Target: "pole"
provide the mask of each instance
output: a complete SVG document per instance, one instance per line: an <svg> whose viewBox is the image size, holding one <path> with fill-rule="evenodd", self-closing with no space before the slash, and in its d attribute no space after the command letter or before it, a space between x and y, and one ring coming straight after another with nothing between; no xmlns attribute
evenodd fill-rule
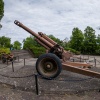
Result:
<svg viewBox="0 0 100 100"><path fill-rule="evenodd" d="M96 59L94 58L95 68L96 66Z"/></svg>
<svg viewBox="0 0 100 100"><path fill-rule="evenodd" d="M39 94L38 85L38 80L37 75L35 75L35 79L36 89L36 94L38 95Z"/></svg>
<svg viewBox="0 0 100 100"><path fill-rule="evenodd" d="M25 57L24 59L24 67L25 65Z"/></svg>
<svg viewBox="0 0 100 100"><path fill-rule="evenodd" d="M19 61L19 55L18 57L18 63Z"/></svg>
<svg viewBox="0 0 100 100"><path fill-rule="evenodd" d="M12 71L14 72L13 60L12 63Z"/></svg>

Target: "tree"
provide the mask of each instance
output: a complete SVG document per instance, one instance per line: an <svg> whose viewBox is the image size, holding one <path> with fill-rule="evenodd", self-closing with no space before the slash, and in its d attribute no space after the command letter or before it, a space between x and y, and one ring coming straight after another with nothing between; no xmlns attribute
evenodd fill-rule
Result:
<svg viewBox="0 0 100 100"><path fill-rule="evenodd" d="M11 43L11 39L8 37L3 36L1 37L0 38L0 47L5 47L10 48Z"/></svg>
<svg viewBox="0 0 100 100"><path fill-rule="evenodd" d="M85 30L84 31L84 49L85 53L92 54L94 54L95 53L97 48L96 39L95 30L91 27L87 26Z"/></svg>
<svg viewBox="0 0 100 100"><path fill-rule="evenodd" d="M17 50L20 50L21 48L21 43L19 41L15 41L13 45L13 48Z"/></svg>
<svg viewBox="0 0 100 100"><path fill-rule="evenodd" d="M52 35L49 35L47 36L58 44L63 47L65 47L65 45L68 46L65 44L68 44L64 42L57 38Z"/></svg>
<svg viewBox="0 0 100 100"><path fill-rule="evenodd" d="M40 45L40 44L36 42L34 37L32 36L28 37L27 38L23 40L23 49L28 49L33 53L35 57L37 57L42 54L46 52L45 48Z"/></svg>
<svg viewBox="0 0 100 100"><path fill-rule="evenodd" d="M72 32L72 36L70 38L70 46L73 50L74 49L78 51L81 51L82 49L84 36L81 30L78 29L80 28L74 28Z"/></svg>
<svg viewBox="0 0 100 100"><path fill-rule="evenodd" d="M0 22L1 20L4 15L4 4L3 0L0 0ZM2 27L1 23L0 25L0 29Z"/></svg>
<svg viewBox="0 0 100 100"><path fill-rule="evenodd" d="M34 37L33 36L29 36L31 37L27 37L27 38L23 40L24 45L23 43L23 49L27 49L32 47L33 46L40 47L40 45L36 42Z"/></svg>
<svg viewBox="0 0 100 100"><path fill-rule="evenodd" d="M100 34L98 34L97 39L97 43L100 47Z"/></svg>
<svg viewBox="0 0 100 100"><path fill-rule="evenodd" d="M61 43L61 40L57 38L52 35L48 35L49 39L50 38L59 44Z"/></svg>
<svg viewBox="0 0 100 100"><path fill-rule="evenodd" d="M97 46L96 53L96 54L100 54L100 34L98 34L96 41Z"/></svg>

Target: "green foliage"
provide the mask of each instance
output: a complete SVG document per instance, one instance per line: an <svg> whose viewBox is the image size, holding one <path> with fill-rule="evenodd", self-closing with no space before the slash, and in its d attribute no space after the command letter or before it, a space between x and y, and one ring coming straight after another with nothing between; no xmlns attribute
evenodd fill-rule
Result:
<svg viewBox="0 0 100 100"><path fill-rule="evenodd" d="M33 47L31 46L41 47L43 47L36 42L34 37L32 36L29 37L27 37L27 38L23 40L23 49L27 49Z"/></svg>
<svg viewBox="0 0 100 100"><path fill-rule="evenodd" d="M57 38L52 35L48 35L48 37L60 45L64 47L64 44L62 40L61 42L61 40Z"/></svg>
<svg viewBox="0 0 100 100"><path fill-rule="evenodd" d="M97 40L98 41L96 41L98 46L100 46L100 35L98 33Z"/></svg>
<svg viewBox="0 0 100 100"><path fill-rule="evenodd" d="M1 48L0 49L0 54L3 52L7 53L6 54L10 53L10 49L8 48L3 47Z"/></svg>
<svg viewBox="0 0 100 100"><path fill-rule="evenodd" d="M57 38L52 35L48 35L49 39L50 38L59 44L61 43L61 40Z"/></svg>
<svg viewBox="0 0 100 100"><path fill-rule="evenodd" d="M6 53L6 54L10 53L10 49L5 47L0 47L0 59L2 54L2 53Z"/></svg>
<svg viewBox="0 0 100 100"><path fill-rule="evenodd" d="M13 48L17 50L20 50L21 48L21 43L19 41L15 41L13 45Z"/></svg>
<svg viewBox="0 0 100 100"><path fill-rule="evenodd" d="M81 52L74 50L76 49L69 48L65 48L65 50L69 51L77 55L81 54L79 53Z"/></svg>
<svg viewBox="0 0 100 100"><path fill-rule="evenodd" d="M4 15L4 4L3 0L0 0L0 22L1 20ZM1 23L0 25L0 29L2 27Z"/></svg>
<svg viewBox="0 0 100 100"><path fill-rule="evenodd" d="M98 35L96 41L97 46L96 53L97 54L99 54L100 56L100 35Z"/></svg>
<svg viewBox="0 0 100 100"><path fill-rule="evenodd" d="M70 39L69 43L68 43L70 48L75 49L75 50L80 52L84 54L100 54L100 36L99 34L96 38L95 31L92 27L87 26L84 31L84 35L82 32L82 31L77 28L74 28L72 32L72 35Z"/></svg>
<svg viewBox="0 0 100 100"><path fill-rule="evenodd" d="M4 14L4 4L3 0L0 0L0 20L1 20Z"/></svg>
<svg viewBox="0 0 100 100"><path fill-rule="evenodd" d="M95 30L91 27L87 26L85 30L84 31L84 45L83 49L84 47L84 52L89 54L93 54L96 53L97 46L96 39Z"/></svg>
<svg viewBox="0 0 100 100"><path fill-rule="evenodd" d="M83 45L83 41L84 37L82 31L77 28L74 28L72 32L72 35L70 39L70 47L78 51L81 51Z"/></svg>
<svg viewBox="0 0 100 100"><path fill-rule="evenodd" d="M31 37L27 37L27 38L23 40L23 49L27 49L37 44L36 41L35 41L33 36L29 36Z"/></svg>
<svg viewBox="0 0 100 100"><path fill-rule="evenodd" d="M11 44L11 39L8 37L3 36L1 37L0 38L0 47L5 47L10 48Z"/></svg>
<svg viewBox="0 0 100 100"><path fill-rule="evenodd" d="M46 52L45 48L43 47L34 40L36 39L32 36L28 37L27 38L23 40L23 49L30 49L33 53L35 57L37 57L42 54Z"/></svg>
<svg viewBox="0 0 100 100"><path fill-rule="evenodd" d="M35 56L36 58L40 56L42 54L46 53L46 52L45 48L41 47L33 46L29 48L32 52L34 54L34 58Z"/></svg>

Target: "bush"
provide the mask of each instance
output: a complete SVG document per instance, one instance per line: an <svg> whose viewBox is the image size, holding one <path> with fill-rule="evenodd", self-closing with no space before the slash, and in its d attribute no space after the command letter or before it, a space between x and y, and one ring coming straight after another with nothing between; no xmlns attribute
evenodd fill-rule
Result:
<svg viewBox="0 0 100 100"><path fill-rule="evenodd" d="M81 52L74 50L76 49L69 48L65 48L65 50L69 51L77 55L81 54L79 53Z"/></svg>
<svg viewBox="0 0 100 100"><path fill-rule="evenodd" d="M29 48L34 55L35 58L39 57L40 55L46 53L46 49L42 47L38 47L34 46Z"/></svg>
<svg viewBox="0 0 100 100"><path fill-rule="evenodd" d="M10 53L10 49L8 48L2 47L4 48L0 48L0 58L1 60L1 56L3 52L7 54Z"/></svg>
<svg viewBox="0 0 100 100"><path fill-rule="evenodd" d="M10 49L8 48L3 47L5 48L0 48L0 53L5 52L6 54L10 53Z"/></svg>

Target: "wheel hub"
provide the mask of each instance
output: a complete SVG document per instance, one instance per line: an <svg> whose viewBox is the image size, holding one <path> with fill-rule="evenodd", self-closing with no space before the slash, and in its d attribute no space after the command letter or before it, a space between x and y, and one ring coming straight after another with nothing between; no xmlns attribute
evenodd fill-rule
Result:
<svg viewBox="0 0 100 100"><path fill-rule="evenodd" d="M51 67L48 63L47 68L51 68Z"/></svg>
<svg viewBox="0 0 100 100"><path fill-rule="evenodd" d="M47 70L48 71L53 71L51 70L55 67L53 67L54 65L50 62L46 62L44 67L46 71Z"/></svg>

